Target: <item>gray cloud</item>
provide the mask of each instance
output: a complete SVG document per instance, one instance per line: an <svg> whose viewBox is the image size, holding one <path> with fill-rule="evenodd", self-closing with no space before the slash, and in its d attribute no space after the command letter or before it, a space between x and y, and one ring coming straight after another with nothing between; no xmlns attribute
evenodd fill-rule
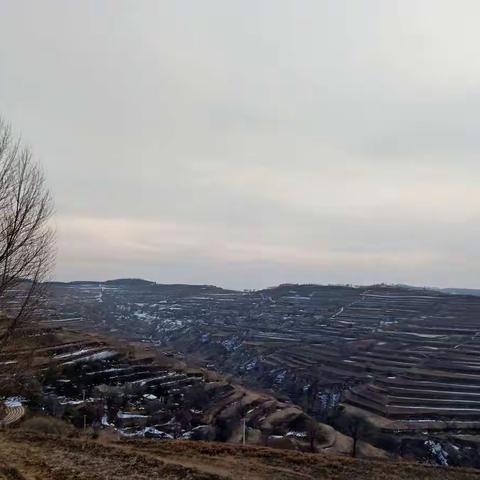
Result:
<svg viewBox="0 0 480 480"><path fill-rule="evenodd" d="M411 0L247 1L88 1L84 2L5 0L0 8L0 111L24 137L44 165L56 199L59 254L56 276L61 279L142 276L161 281L206 282L238 287L257 287L285 281L348 282L358 283L382 281L438 285L479 286L478 221L480 207L477 121L480 77L478 19L480 6L476 1Z"/></svg>

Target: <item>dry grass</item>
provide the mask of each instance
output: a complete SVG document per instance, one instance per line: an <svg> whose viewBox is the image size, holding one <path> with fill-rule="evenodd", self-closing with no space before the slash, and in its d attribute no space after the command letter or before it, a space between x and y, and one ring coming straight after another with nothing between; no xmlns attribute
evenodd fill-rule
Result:
<svg viewBox="0 0 480 480"><path fill-rule="evenodd" d="M27 420L22 423L20 429L31 432L47 434L62 435L64 436L71 435L75 432L75 428L71 425L61 420L52 417L42 416L36 416Z"/></svg>
<svg viewBox="0 0 480 480"><path fill-rule="evenodd" d="M464 469L448 469L405 463L394 463L353 459L275 450L261 447L253 447L203 442L119 441L94 441L83 438L69 438L17 430L0 434L0 465L5 465L4 470L0 470L0 479L39 478L57 480L102 480L107 478L111 480L175 479L217 480L221 479L250 480L260 479L285 480L307 479L338 480L480 480L480 471Z"/></svg>

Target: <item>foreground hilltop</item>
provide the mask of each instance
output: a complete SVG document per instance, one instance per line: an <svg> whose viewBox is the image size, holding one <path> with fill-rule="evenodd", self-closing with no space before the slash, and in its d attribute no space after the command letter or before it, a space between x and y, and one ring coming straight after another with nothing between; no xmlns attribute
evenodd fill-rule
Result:
<svg viewBox="0 0 480 480"><path fill-rule="evenodd" d="M480 472L466 469L453 469L402 463L380 462L276 450L266 448L190 441L116 440L105 440L94 441L81 438L71 438L18 431L0 434L0 480L27 480L35 478L58 480L109 480L186 479L212 480L231 479L284 480L307 479L338 480L438 480L480 480Z"/></svg>

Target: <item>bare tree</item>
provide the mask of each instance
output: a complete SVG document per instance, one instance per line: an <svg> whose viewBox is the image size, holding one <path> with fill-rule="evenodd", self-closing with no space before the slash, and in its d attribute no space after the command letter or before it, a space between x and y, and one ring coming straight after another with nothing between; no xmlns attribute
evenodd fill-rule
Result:
<svg viewBox="0 0 480 480"><path fill-rule="evenodd" d="M358 441L361 435L362 429L362 424L360 418L356 417L351 420L348 429L349 433L352 439L352 448L351 455L354 459L357 455L357 447Z"/></svg>
<svg viewBox="0 0 480 480"><path fill-rule="evenodd" d="M31 151L22 145L19 139L13 138L10 127L0 119L0 321L0 350L8 343L14 332L21 324L33 320L38 309L42 291L42 282L46 277L51 268L54 256L54 233L49 223L53 208L51 196L45 184L44 176L38 164L33 161Z"/></svg>
<svg viewBox="0 0 480 480"><path fill-rule="evenodd" d="M315 420L312 419L308 424L307 427L307 436L309 443L310 448L310 452L315 453L318 451L316 446L317 438L318 437L320 432L320 428L318 424Z"/></svg>

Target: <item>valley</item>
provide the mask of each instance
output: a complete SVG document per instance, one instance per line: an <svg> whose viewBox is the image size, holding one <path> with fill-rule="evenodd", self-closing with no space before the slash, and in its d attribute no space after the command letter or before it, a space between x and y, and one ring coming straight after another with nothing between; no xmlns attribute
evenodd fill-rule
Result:
<svg viewBox="0 0 480 480"><path fill-rule="evenodd" d="M157 351L155 347L117 340L67 327L60 322L46 320L32 328L19 329L9 347L0 352L0 382L2 393L7 399L4 404L3 426L10 426L21 420L27 409L29 418L39 414L66 421L81 430L97 435L102 430L124 438L193 439L278 446L306 450L320 442L328 445L335 454L335 432L332 428L312 429L317 423L291 402L279 401L270 395L235 384L208 370L188 368L185 364Z"/></svg>
<svg viewBox="0 0 480 480"><path fill-rule="evenodd" d="M479 466L480 384L478 354L480 298L466 295L454 295L435 290L380 285L366 287L299 285L285 285L260 291L244 292L230 291L211 286L164 285L138 280L119 280L102 283L96 282L55 283L51 286L57 318L50 322L85 330L94 330L141 343L173 360L229 375L246 388L255 388L274 396L280 401L296 405L323 424L327 423L350 438L358 438L394 455L416 460L430 460L440 464Z"/></svg>

